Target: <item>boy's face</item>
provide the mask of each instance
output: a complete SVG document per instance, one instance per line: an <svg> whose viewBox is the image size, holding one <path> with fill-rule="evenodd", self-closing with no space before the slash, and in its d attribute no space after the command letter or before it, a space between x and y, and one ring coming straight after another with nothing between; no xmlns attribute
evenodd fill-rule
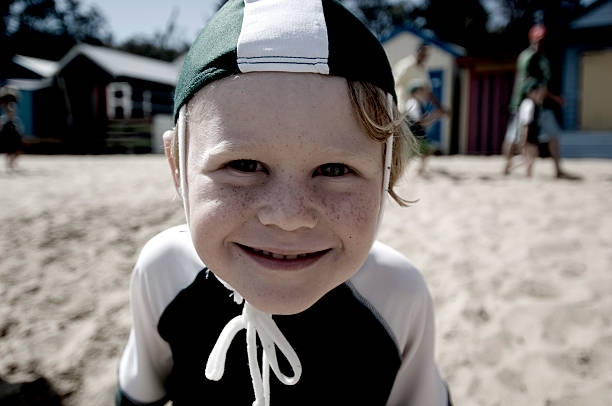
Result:
<svg viewBox="0 0 612 406"><path fill-rule="evenodd" d="M366 259L375 235L382 196L382 144L371 140L359 123L349 98L346 81L341 78L309 74L263 72L246 74L217 81L200 91L189 105L187 172L190 227L195 248L206 265L216 274L231 285L253 305L263 311L276 314L293 314L306 309L327 292L352 276Z"/></svg>

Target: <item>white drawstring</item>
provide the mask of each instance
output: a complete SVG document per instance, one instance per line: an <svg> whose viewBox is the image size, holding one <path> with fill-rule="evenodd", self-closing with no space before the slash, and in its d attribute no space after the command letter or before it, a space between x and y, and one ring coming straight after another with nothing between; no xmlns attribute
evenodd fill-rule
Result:
<svg viewBox="0 0 612 406"><path fill-rule="evenodd" d="M385 157L384 167L383 182L383 192L389 192L390 175L392 167L393 143L394 139L392 135L387 138L386 142ZM393 98L391 94L387 94L387 101L390 118L393 119Z"/></svg>
<svg viewBox="0 0 612 406"><path fill-rule="evenodd" d="M393 147L394 139L393 134L385 140L385 150L383 174L382 195L382 199L377 221L377 231L380 226L387 202L387 194L390 188L390 177L392 166ZM389 114L392 120L393 118L393 108L394 102L391 94L387 94L387 105Z"/></svg>
<svg viewBox="0 0 612 406"><path fill-rule="evenodd" d="M260 311L245 301L242 314L231 320L224 328L210 354L206 365L205 374L208 379L218 381L223 376L227 351L236 334L242 329L246 329L247 352L255 399L253 406L270 406L270 394L269 371L270 367L281 382L287 385L293 385L299 381L302 370L300 361L295 351L281 332L270 314ZM276 355L276 346L288 361L293 371L294 376L288 377L280 371ZM261 372L257 357L257 337L258 335L263 348ZM234 292L234 299L238 304L243 301L241 296ZM228 284L220 280L226 287L231 288Z"/></svg>
<svg viewBox="0 0 612 406"><path fill-rule="evenodd" d="M180 181L179 189L183 203L187 226L189 229L189 205L187 197L187 185L186 162L186 118L185 113L186 107L184 104L179 111L179 116L177 125L178 137L179 173Z"/></svg>

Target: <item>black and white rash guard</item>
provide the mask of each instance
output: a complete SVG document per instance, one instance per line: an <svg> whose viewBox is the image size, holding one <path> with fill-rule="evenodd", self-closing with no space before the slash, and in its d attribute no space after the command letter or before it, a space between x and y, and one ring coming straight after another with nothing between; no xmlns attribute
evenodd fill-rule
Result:
<svg viewBox="0 0 612 406"><path fill-rule="evenodd" d="M402 255L380 242L375 242L363 266L351 279L329 292L310 308L298 314L272 317L299 357L303 369L300 380L293 386L284 385L273 376L270 380L270 405L367 405L444 406L451 403L434 361L434 319L432 302L422 276ZM242 309L230 296L230 292L205 266L196 253L187 226L177 226L158 234L145 245L132 274L130 298L133 323L129 339L120 361L116 405L162 405L170 399L174 405L250 405L253 401L253 390L244 346L245 332L241 330L228 348L224 376L218 381L207 380L204 372L208 358L222 330L230 320L241 313ZM291 376L291 367L281 355L278 360L282 372Z"/></svg>

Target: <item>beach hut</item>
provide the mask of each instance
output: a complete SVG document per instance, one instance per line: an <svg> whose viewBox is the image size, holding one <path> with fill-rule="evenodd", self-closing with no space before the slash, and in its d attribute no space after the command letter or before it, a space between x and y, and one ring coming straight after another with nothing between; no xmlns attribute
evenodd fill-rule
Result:
<svg viewBox="0 0 612 406"><path fill-rule="evenodd" d="M509 117L508 104L511 96L514 80L516 55L503 57L464 57L458 58L457 62L460 69L460 92L458 113L459 152L463 154L489 155L500 153Z"/></svg>
<svg viewBox="0 0 612 406"><path fill-rule="evenodd" d="M19 92L18 110L26 138L26 149L31 152L75 152L79 153L128 152L147 152L160 147L151 136L154 129L171 122L174 89L180 68L177 63L163 61L136 55L113 49L85 44L77 44L58 62L17 55L12 59L8 77L3 80L3 84Z"/></svg>
<svg viewBox="0 0 612 406"><path fill-rule="evenodd" d="M428 136L438 147L439 153L446 154L459 152L457 117L454 106L457 106L457 72L456 59L465 54L465 50L459 46L439 40L429 31L420 29L410 24L406 24L394 30L389 36L380 39L389 59L391 66L395 66L400 60L415 52L420 43L425 42L432 46L427 63L427 69L431 80L434 93L443 106L450 107L453 113L450 117L443 117L428 130Z"/></svg>
<svg viewBox="0 0 612 406"><path fill-rule="evenodd" d="M53 77L57 70L58 62L19 55L15 55L12 59L11 63L12 67L9 73L9 78L5 78L4 85L18 92L18 116L20 120L26 143L35 143L36 135L46 132L48 120L45 113L46 110L45 105L53 92Z"/></svg>
<svg viewBox="0 0 612 406"><path fill-rule="evenodd" d="M612 71L612 0L604 0L593 3L583 15L570 22L568 29L567 42L564 50L563 61L562 92L565 99L563 110L564 133L561 142L561 151L563 156L584 157L599 157L612 158L612 79L610 75Z"/></svg>
<svg viewBox="0 0 612 406"><path fill-rule="evenodd" d="M58 70L55 76L57 86L63 96L62 101L57 108L57 115L64 118L63 126L66 130L67 141L76 151L99 152L149 152L151 148L151 133L153 117L158 114L167 115L171 114L173 101L172 97L178 74L174 64L113 49L85 44L79 44L72 48L59 62Z"/></svg>

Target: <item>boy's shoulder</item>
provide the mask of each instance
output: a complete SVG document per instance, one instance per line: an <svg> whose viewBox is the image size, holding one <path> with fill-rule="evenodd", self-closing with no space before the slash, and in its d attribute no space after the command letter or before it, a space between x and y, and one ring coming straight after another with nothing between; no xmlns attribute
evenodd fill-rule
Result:
<svg viewBox="0 0 612 406"><path fill-rule="evenodd" d="M403 297L422 293L428 291L425 282L421 274L405 256L396 250L379 241L375 241L364 264L355 276L350 280L357 286L366 285L370 287L376 287L384 289L385 294L393 294L398 293Z"/></svg>
<svg viewBox="0 0 612 406"><path fill-rule="evenodd" d="M147 296L154 299L160 312L176 295L180 291L192 283L205 266L197 254L193 246L189 230L186 225L181 225L170 228L157 234L147 242L141 251L132 274L132 290L148 292Z"/></svg>
<svg viewBox="0 0 612 406"><path fill-rule="evenodd" d="M529 61L534 55L535 54L535 50L530 46L526 48L519 54L518 61L518 62L526 66L526 65Z"/></svg>
<svg viewBox="0 0 612 406"><path fill-rule="evenodd" d="M165 268L168 266L176 267L203 268L204 265L198 256L193 246L189 230L185 224L172 227L161 232L149 240L142 249L137 262L137 267L149 270L159 268Z"/></svg>
<svg viewBox="0 0 612 406"><path fill-rule="evenodd" d="M423 276L410 262L406 257L392 248L380 242L375 242L364 265L348 282L357 297L363 302L388 326L400 348L404 346L409 340L410 336L418 330L416 326L423 325L424 320L433 316L433 303Z"/></svg>

